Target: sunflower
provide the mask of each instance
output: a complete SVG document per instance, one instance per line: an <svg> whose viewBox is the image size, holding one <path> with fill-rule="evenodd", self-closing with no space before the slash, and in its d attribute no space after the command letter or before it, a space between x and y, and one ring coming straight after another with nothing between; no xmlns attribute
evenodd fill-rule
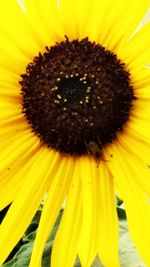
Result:
<svg viewBox="0 0 150 267"><path fill-rule="evenodd" d="M22 1L9 0L0 2L0 116L0 173L0 210L11 204L0 227L0 265L4 262L27 228L36 212L44 196L46 196L29 267L40 267L43 249L65 199L66 204L61 222L54 242L51 260L51 267L72 267L78 254L83 267L89 267L97 254L105 267L119 267L118 248L118 222L115 204L114 189L114 183L121 195L125 205L131 237L145 263L150 267L150 233L149 229L150 221L150 105L150 71L148 67L150 56L149 36L150 28L150 23L146 23L140 30L136 30L149 6L149 1L145 0L100 0L59 0L26 0Z"/></svg>

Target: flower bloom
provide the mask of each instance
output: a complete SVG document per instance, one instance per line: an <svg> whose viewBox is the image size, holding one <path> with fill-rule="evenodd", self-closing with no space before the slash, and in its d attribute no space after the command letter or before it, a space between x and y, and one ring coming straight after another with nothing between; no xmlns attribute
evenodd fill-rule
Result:
<svg viewBox="0 0 150 267"><path fill-rule="evenodd" d="M118 248L118 221L115 204L114 187L115 183L123 199L126 209L130 233L133 241L146 264L150 267L150 233L149 229L150 221L150 206L149 201L150 189L150 71L148 67L150 54L149 37L150 23L146 23L140 30L135 31L149 6L149 1L143 0L127 0L123 1L115 0L59 0L26 0L22 1L9 0L0 2L0 116L0 174L0 210L11 204L9 209L0 227L0 265L4 262L27 228L36 212L45 194L46 196L29 267L40 267L43 249L65 199L66 204L62 219L54 242L51 260L51 267L72 267L77 254L83 267L89 267L97 254L105 267L119 267Z"/></svg>

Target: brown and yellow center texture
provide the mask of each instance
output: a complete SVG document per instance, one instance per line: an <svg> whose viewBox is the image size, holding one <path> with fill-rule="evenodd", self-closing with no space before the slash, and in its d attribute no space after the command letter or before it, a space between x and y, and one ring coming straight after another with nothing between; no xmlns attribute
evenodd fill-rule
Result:
<svg viewBox="0 0 150 267"><path fill-rule="evenodd" d="M47 46L44 54L40 54L26 67L26 74L22 74L20 83L21 87L21 91L23 98L23 112L36 135L46 144L50 147L64 153L82 155L88 153L88 145L92 142L98 146L102 147L106 144L112 142L116 135L116 132L122 130L123 126L128 119L134 97L132 87L130 84L130 75L125 66L117 57L117 56L100 45L90 41L86 38L79 41L78 39L71 41L65 36L65 40L49 48Z"/></svg>

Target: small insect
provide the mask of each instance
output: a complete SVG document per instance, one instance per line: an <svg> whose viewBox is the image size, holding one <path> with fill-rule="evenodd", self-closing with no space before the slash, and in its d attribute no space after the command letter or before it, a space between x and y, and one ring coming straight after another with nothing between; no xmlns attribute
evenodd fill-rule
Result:
<svg viewBox="0 0 150 267"><path fill-rule="evenodd" d="M93 156L97 162L97 167L99 167L100 161L101 160L106 161L108 160L103 159L102 156L102 147L103 149L102 145L99 144L94 141L90 141L88 144L86 143L87 150L89 154Z"/></svg>
<svg viewBox="0 0 150 267"><path fill-rule="evenodd" d="M88 144L86 143L87 150L89 154L93 156L96 160L98 164L97 168L98 166L99 168L100 161L102 154L102 146L98 145L95 141L90 141Z"/></svg>

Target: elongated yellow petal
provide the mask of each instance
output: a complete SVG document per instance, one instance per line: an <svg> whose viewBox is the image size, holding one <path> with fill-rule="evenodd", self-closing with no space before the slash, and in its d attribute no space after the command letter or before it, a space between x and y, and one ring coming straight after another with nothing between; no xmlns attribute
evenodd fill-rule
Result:
<svg viewBox="0 0 150 267"><path fill-rule="evenodd" d="M115 182L122 196L123 200L125 204L127 214L129 229L132 238L139 252L147 265L148 267L150 264L150 256L149 252L150 240L150 233L149 229L150 221L150 210L149 199L140 184L136 176L134 171L133 174L129 169L126 163L126 158L121 152L118 148L117 143L113 147L113 153L114 155L112 159L108 164L112 173L115 178ZM130 161L130 154L127 155Z"/></svg>
<svg viewBox="0 0 150 267"><path fill-rule="evenodd" d="M20 95L20 97L16 97L6 96L8 97L4 96L1 96L1 100L0 107L2 106L10 108L12 108L12 109L16 107L16 106L20 106L20 113L22 113L22 108L21 104L22 100Z"/></svg>
<svg viewBox="0 0 150 267"><path fill-rule="evenodd" d="M105 163L102 160L99 167L99 178L97 181L97 204L98 208L97 212L98 222L97 241L98 245L98 254L101 260L101 261L105 267L114 267L120 266L119 262L118 251L118 242L119 236L118 221L115 204L114 189L113 178L107 168Z"/></svg>
<svg viewBox="0 0 150 267"><path fill-rule="evenodd" d="M134 178L135 176L137 180L143 189L149 196L150 198L150 186L149 182L150 176L150 170L149 165L150 167L150 158L148 158L146 162L142 159L145 157L142 155L142 151L138 150L138 149L142 147L139 144L139 142L134 143L134 140L132 143L130 140L130 146L134 145L134 144L138 145L136 147L137 151L133 154L127 151L119 144L119 140L118 139L117 146L120 152L125 159L124 162L128 168L128 169L133 176ZM140 151L140 155L138 155L138 152ZM146 155L146 151L149 149L145 150L145 153ZM149 150L147 153L148 155ZM127 147L126 145L125 148Z"/></svg>
<svg viewBox="0 0 150 267"><path fill-rule="evenodd" d="M3 221L0 227L0 238L1 242L0 245L1 249L0 258L0 264L2 264L9 254L14 246L19 240L23 234L29 224L35 213L48 187L49 183L50 175L54 167L54 166L58 157L57 152L54 158L54 154L49 152L49 150L45 148L41 148L36 154L34 158L34 163L30 166L30 170L27 172L25 181L19 191L15 199Z"/></svg>
<svg viewBox="0 0 150 267"><path fill-rule="evenodd" d="M11 143L9 141L5 148L2 148L4 149L0 151L1 162L0 167L0 172L3 172L6 168L11 167L12 164L17 161L19 157L23 156L24 154L28 153L28 149L30 146L31 145L37 142L37 137L35 137L35 135L28 130L27 130L15 135Z"/></svg>
<svg viewBox="0 0 150 267"><path fill-rule="evenodd" d="M150 122L150 108L148 109L142 109L141 107L141 109L137 107L133 107L135 108L133 109L131 115L130 113L130 118L133 118L134 121L134 117L136 120L136 118L142 120L149 122Z"/></svg>
<svg viewBox="0 0 150 267"><path fill-rule="evenodd" d="M119 47L122 42L122 45L127 42L130 36L141 21L141 20L145 14L149 6L149 1L147 0L137 0L139 1L133 0L132 1L126 0L122 1L114 0L112 4L108 13L104 21L104 23L103 38L105 46L114 51L117 53L118 45ZM134 10L134 13L129 11Z"/></svg>
<svg viewBox="0 0 150 267"><path fill-rule="evenodd" d="M149 102L150 98L150 87L148 84L148 86L140 88L141 89L137 90L136 89L135 96L140 99L145 101L148 100Z"/></svg>
<svg viewBox="0 0 150 267"><path fill-rule="evenodd" d="M149 165L150 163L150 147L147 143L140 141L139 141L125 133L120 133L122 134L118 134L117 139L121 146L126 150L137 158L145 164L145 166Z"/></svg>
<svg viewBox="0 0 150 267"><path fill-rule="evenodd" d="M150 50L146 50L137 57L135 58L137 59L133 60L132 61L129 65L130 69L133 69L135 73L137 71L138 71L143 68L147 66L148 64L149 66L150 60Z"/></svg>
<svg viewBox="0 0 150 267"><path fill-rule="evenodd" d="M13 102L11 98L11 101L7 101L7 104L6 101L1 103L0 104L1 112L0 117L0 121L1 125L3 123L12 121L18 118L19 119L23 118L23 114L21 114L21 107L20 103L15 104L14 102L14 104L12 103L8 105L8 103Z"/></svg>
<svg viewBox="0 0 150 267"><path fill-rule="evenodd" d="M35 30L30 23L24 11L16 0L9 0L6 2L1 2L0 16L1 18L0 33L3 44L6 44L5 51L5 55L9 50L13 52L13 49L15 49L24 55L28 57L28 61L30 59L37 54L40 50L41 49L39 41L39 36L37 35ZM14 65L14 69L12 68L13 71L17 66ZM12 63L8 61L9 65L10 64ZM18 65L20 65L20 62L18 62ZM16 56L18 55L14 55L14 57Z"/></svg>
<svg viewBox="0 0 150 267"><path fill-rule="evenodd" d="M89 36L89 38L91 41L95 41L101 43L103 46L104 44L104 40L103 36L105 35L105 30L107 30L107 31L111 28L111 24L109 24L109 18L110 20L113 18L108 15L111 11L114 6L114 1L112 0L104 1L106 0L100 0L102 1L97 0L93 0L92 3L92 5L90 7L90 11L88 14L88 18L84 23L84 31L85 36ZM115 8L114 8L112 12L115 16L116 14L116 12L114 12Z"/></svg>
<svg viewBox="0 0 150 267"><path fill-rule="evenodd" d="M136 108L140 108L138 109L148 110L150 108L149 103L149 101L146 101L142 99L138 99L134 101L133 104L133 111L135 107Z"/></svg>
<svg viewBox="0 0 150 267"><path fill-rule="evenodd" d="M90 15L90 11L92 7L92 0L81 0L83 1L75 0L70 1L66 0L60 0L59 2L59 6L60 18L61 18L64 29L64 35L66 35L71 39L72 39L76 38L81 39L88 36L86 35L85 34L85 28L87 27L88 19Z"/></svg>
<svg viewBox="0 0 150 267"><path fill-rule="evenodd" d="M29 62L28 59L24 58L21 53L20 55L18 52L18 51L13 50L13 48L11 47L12 49L10 49L6 47L1 47L0 50L0 55L1 59L0 63L0 67L2 67L7 70L12 72L12 71L16 74L18 74L18 78L20 74L25 72L25 67L28 63Z"/></svg>
<svg viewBox="0 0 150 267"><path fill-rule="evenodd" d="M130 119L126 124L124 128L125 128L126 135L127 134L128 134L134 138L137 138L135 139L143 141L149 143L150 143L150 138L149 133L150 129L150 125L148 121L137 118L130 118Z"/></svg>
<svg viewBox="0 0 150 267"><path fill-rule="evenodd" d="M74 166L74 162L72 158L71 157L67 157L62 159L62 163L61 161L57 171L53 174L52 181L48 190L46 199L44 205L38 230L34 246L31 260L30 265L30 267L39 266L41 266L41 260L44 247L47 239L57 218L59 211L60 210L65 197L67 195L69 187L71 183ZM60 253L58 259L62 262L60 258ZM60 252L59 247L58 250Z"/></svg>
<svg viewBox="0 0 150 267"><path fill-rule="evenodd" d="M79 173L81 181L81 188L82 212L82 217L81 232L78 247L78 253L81 263L83 267L87 267L91 265L93 261L97 254L97 232L98 224L97 217L98 207L96 203L97 203L97 198L96 191L97 187L98 171L97 165L94 159L90 159L87 155L87 157L81 157L79 160Z"/></svg>
<svg viewBox="0 0 150 267"><path fill-rule="evenodd" d="M150 82L150 68L146 67L141 67L143 68L135 69L133 67L130 73L131 73L131 83L132 83L135 95L136 96L138 97L137 92L138 94L138 91L144 88L149 86Z"/></svg>
<svg viewBox="0 0 150 267"><path fill-rule="evenodd" d="M117 48L117 55L121 58L127 63L125 64L129 64L134 60L146 50L148 49L149 51L149 43L150 39L149 35L150 29L150 22L148 22L148 23L141 27L137 33L131 38L129 39L127 43L120 43L118 47ZM141 39L142 41L142 46L141 43ZM135 48L136 46L136 50Z"/></svg>
<svg viewBox="0 0 150 267"><path fill-rule="evenodd" d="M36 154L39 148L40 150L40 146L36 143L37 144L30 145L30 147L28 147L28 151L26 151L25 155L24 155L16 160L18 161L14 162L11 166L9 165L6 170L5 169L1 175L0 184L0 210L1 210L15 200L16 196L20 189L26 178L26 175L28 171L34 160L35 152Z"/></svg>
<svg viewBox="0 0 150 267"><path fill-rule="evenodd" d="M64 39L65 31L62 21L63 17L65 17L59 10L59 5L57 0L36 0L34 1L34 5L36 5L36 8L39 16L42 22L44 27L46 28L48 33L49 33L51 40L55 40L60 41L63 39ZM68 8L69 8L70 2L69 0L68 4ZM30 12L30 13L32 17L32 9ZM33 21L33 20L31 17L30 19ZM68 22L71 23L72 20Z"/></svg>
<svg viewBox="0 0 150 267"><path fill-rule="evenodd" d="M75 165L75 168L72 181L71 180L70 188L68 193L66 206L64 212L58 231L55 238L52 253L51 266L54 267L60 266L64 267L68 267L73 266L75 259L77 255L77 246L80 233L81 211L82 205L81 207L80 182L78 174L78 171Z"/></svg>
<svg viewBox="0 0 150 267"><path fill-rule="evenodd" d="M10 124L9 121L9 120L4 122L0 122L0 141L4 140L3 139L7 140L7 138L8 138L16 134L16 133L20 133L24 130L30 129L31 132L31 129L29 125L27 123L24 117L20 116L18 119L18 114L13 120L12 119Z"/></svg>
<svg viewBox="0 0 150 267"><path fill-rule="evenodd" d="M40 141L35 139L31 138L31 141L26 141L25 144L26 142L25 146L26 148L20 156L20 152L18 155L18 158L16 154L16 160L13 160L13 158L11 163L6 161L6 164L1 173L0 180L0 187L2 191L3 189L3 187L7 186L7 184L11 179L15 179L14 177L22 166L27 163L28 159L30 162L30 160L35 153L40 149L41 145ZM7 143L4 138L4 146L0 146L0 149L4 151L5 147L10 145L10 143L14 141L13 138L11 140L10 137ZM14 139L16 139L15 136ZM16 153L17 155L17 152Z"/></svg>
<svg viewBox="0 0 150 267"><path fill-rule="evenodd" d="M56 35L54 35L53 29L56 22L57 21L57 25L59 25L59 20L57 20L53 21L55 20L49 19L47 26L46 24L47 27L45 27L45 23L43 21L43 17L41 17L41 12L43 8L43 6L48 9L46 13L49 11L49 17L55 17L55 15L56 11L58 13L58 9L54 9L54 4L55 4L57 8L57 1L50 1L49 6L47 1L33 0L32 1L28 0L24 0L25 12L27 19L33 27L34 31L38 37L38 43L40 43L43 50L46 45L51 46L49 45L54 45L58 40ZM58 14L57 15L57 19L58 19ZM49 28L49 31L46 29ZM59 28L58 31L59 33Z"/></svg>
<svg viewBox="0 0 150 267"><path fill-rule="evenodd" d="M17 90L17 92L19 87L18 85L18 81L19 79L18 74L16 74L13 70L11 71L5 69L2 63L2 66L0 68L0 91L1 93L4 89L5 88L9 88L13 90L11 91Z"/></svg>

